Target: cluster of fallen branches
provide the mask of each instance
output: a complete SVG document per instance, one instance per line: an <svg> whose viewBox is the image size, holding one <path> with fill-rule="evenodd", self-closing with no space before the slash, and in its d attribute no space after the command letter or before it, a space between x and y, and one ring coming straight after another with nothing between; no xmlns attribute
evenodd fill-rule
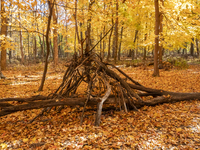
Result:
<svg viewBox="0 0 200 150"><path fill-rule="evenodd" d="M148 88L143 86L131 78L118 68L111 64L104 63L98 55L94 53L89 54L82 57L78 57L75 55L68 67L63 77L62 82L55 92L47 96L36 96L29 98L10 98L0 99L0 108L2 109L0 112L0 116L3 116L19 111L44 108L40 114L30 122L34 121L37 117L42 115L46 112L50 111L52 107L56 107L59 112L64 108L64 105L72 106L77 105L83 106L83 109L81 117L81 124L82 124L86 107L87 106L97 106L95 125L99 126L103 104L116 104L115 106L126 112L132 109L137 111L137 109L146 105L149 106L153 106L158 104L188 100L200 99L200 93L178 93ZM84 81L87 85L85 89L84 97L79 95L79 88ZM13 101L21 102L17 104L12 104ZM145 97L150 97L147 101Z"/></svg>

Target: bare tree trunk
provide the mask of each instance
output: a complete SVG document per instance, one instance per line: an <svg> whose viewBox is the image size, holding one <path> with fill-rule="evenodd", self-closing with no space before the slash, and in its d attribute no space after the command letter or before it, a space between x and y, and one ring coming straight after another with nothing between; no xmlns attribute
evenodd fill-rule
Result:
<svg viewBox="0 0 200 150"><path fill-rule="evenodd" d="M29 33L27 33L28 35L28 63L30 59L30 46L29 37Z"/></svg>
<svg viewBox="0 0 200 150"><path fill-rule="evenodd" d="M50 58L52 58L52 56L54 60L54 54L52 43L51 38L49 43L50 45Z"/></svg>
<svg viewBox="0 0 200 150"><path fill-rule="evenodd" d="M113 27L110 33L109 37L108 50L107 61L109 61L109 59L111 56L111 49L110 51L111 47L110 49L111 45L111 39L112 37ZM111 22L112 20L112 27L114 25L114 21L113 18L114 14L112 10L112 17ZM111 4L112 6L112 1ZM109 6L110 6L110 5L109 4Z"/></svg>
<svg viewBox="0 0 200 150"><path fill-rule="evenodd" d="M76 0L75 3L75 16L74 14L75 18L75 37L77 37L78 43L79 44L81 45L81 50L79 51L79 55L81 55L82 57L83 53L83 44L82 35L82 31L81 34L81 40L80 38L78 28L77 15L77 6L78 0ZM82 25L80 22L80 29Z"/></svg>
<svg viewBox="0 0 200 150"><path fill-rule="evenodd" d="M134 60L135 58L135 50L133 49L131 49L131 59Z"/></svg>
<svg viewBox="0 0 200 150"><path fill-rule="evenodd" d="M58 34L58 59L60 55L61 57L62 53L62 35L60 34Z"/></svg>
<svg viewBox="0 0 200 150"><path fill-rule="evenodd" d="M81 48L81 55L83 55L83 46L84 42L83 37L82 27L82 23L80 23L80 34Z"/></svg>
<svg viewBox="0 0 200 150"><path fill-rule="evenodd" d="M42 79L41 84L38 90L38 91L42 91L43 89L44 84L46 76L48 65L48 58L50 51L49 36L50 26L52 15L52 10L54 6L54 1L52 5L50 1L51 0L48 0L49 10L50 12L48 17L48 21L46 33L46 38L47 52L45 62L44 70Z"/></svg>
<svg viewBox="0 0 200 150"><path fill-rule="evenodd" d="M44 62L45 57L44 59L45 55L45 36L43 34L43 50L42 59ZM43 32L44 34L44 29Z"/></svg>
<svg viewBox="0 0 200 150"><path fill-rule="evenodd" d="M120 60L121 52L121 47L123 34L123 27L121 27L121 38L119 46L118 55L118 60Z"/></svg>
<svg viewBox="0 0 200 150"><path fill-rule="evenodd" d="M54 56L53 54L54 58L54 66L57 66L58 64L58 37L57 28L55 26L57 25L57 21L56 10L53 6L52 14L53 18L53 23L54 27L53 32L53 42ZM56 3L56 0L55 1Z"/></svg>
<svg viewBox="0 0 200 150"><path fill-rule="evenodd" d="M187 54L187 42L185 42L184 47L182 53L182 55Z"/></svg>
<svg viewBox="0 0 200 150"><path fill-rule="evenodd" d="M32 34L33 37L32 37L32 44L33 44L33 55L34 55L34 63L36 63L37 45L36 44L38 44L36 43L36 35L35 34ZM33 12L34 13L34 18L36 20L36 11L37 11L37 7L36 10ZM35 26L36 27L36 22L33 23L33 26ZM35 13L34 12L35 12Z"/></svg>
<svg viewBox="0 0 200 150"><path fill-rule="evenodd" d="M158 58L159 44L159 5L158 0L154 0L155 8L155 41L154 56L154 71L153 76L159 76L158 62Z"/></svg>
<svg viewBox="0 0 200 150"><path fill-rule="evenodd" d="M85 53L88 53L90 49L90 44L91 44L90 40L91 26L91 10L92 4L96 1L94 0L90 0L89 5L88 11L89 19L87 21L87 33L86 42L86 46Z"/></svg>
<svg viewBox="0 0 200 150"><path fill-rule="evenodd" d="M20 44L21 58L21 64L24 64L24 58L23 45L23 39L21 30L21 26L19 23L20 29L19 34L20 40ZM20 16L22 14L18 13L19 17L19 21L21 19Z"/></svg>
<svg viewBox="0 0 200 150"><path fill-rule="evenodd" d="M111 41L111 39L113 30L112 28L109 36L108 49L107 61L109 61L109 59L111 55L110 49ZM113 18L112 20L112 26L113 24Z"/></svg>
<svg viewBox="0 0 200 150"><path fill-rule="evenodd" d="M105 43L106 45L105 40L103 40L103 53L102 57L104 60L105 48ZM105 34L105 26L104 24L103 33L103 37ZM104 0L104 2L104 14L105 12L106 5Z"/></svg>
<svg viewBox="0 0 200 150"><path fill-rule="evenodd" d="M191 56L194 56L194 45L193 41L194 43L194 38L192 38L191 47L190 48L190 52Z"/></svg>
<svg viewBox="0 0 200 150"><path fill-rule="evenodd" d="M102 41L100 41L100 57L102 57ZM102 37L102 33L100 33L100 40Z"/></svg>
<svg viewBox="0 0 200 150"><path fill-rule="evenodd" d="M134 49L130 49L129 53L129 57L133 58L131 59L134 60L135 58L135 50ZM138 38L138 32L140 31L136 30L135 31L135 35L134 39L133 44L136 45L136 41ZM136 49L136 48L135 47L135 49ZM136 57L137 57L137 56L136 55Z"/></svg>
<svg viewBox="0 0 200 150"><path fill-rule="evenodd" d="M146 60L146 47L144 47L144 51L143 60ZM145 34L145 38L144 41L148 40L147 39L147 34Z"/></svg>
<svg viewBox="0 0 200 150"><path fill-rule="evenodd" d="M105 49L106 43L104 39L103 42L103 53L102 57L104 60ZM103 37L105 34L105 25L103 31Z"/></svg>
<svg viewBox="0 0 200 150"><path fill-rule="evenodd" d="M114 58L114 62L116 65L117 57L118 43L118 0L116 2L116 15L115 28L115 45Z"/></svg>
<svg viewBox="0 0 200 150"><path fill-rule="evenodd" d="M159 68L163 68L162 63L163 50L163 46L162 43L159 47ZM163 22L162 24L163 20L163 12L159 12L160 16L159 25L160 23L159 32L160 37L161 36L163 31ZM162 5L163 7L164 5L164 1L162 0L160 0Z"/></svg>
<svg viewBox="0 0 200 150"><path fill-rule="evenodd" d="M199 49L198 42L198 38L196 38L196 43L197 55L199 58Z"/></svg>
<svg viewBox="0 0 200 150"><path fill-rule="evenodd" d="M75 28L74 41L74 53L78 53L76 51L76 39L77 35L76 32L76 28Z"/></svg>
<svg viewBox="0 0 200 150"><path fill-rule="evenodd" d="M9 49L9 63L11 63L12 55L12 51L13 50ZM10 7L11 12L10 13L10 22L12 22L12 11ZM10 39L12 36L11 28L12 28L10 25ZM10 5L9 8L11 5L10 3Z"/></svg>
<svg viewBox="0 0 200 150"><path fill-rule="evenodd" d="M65 9L65 19L66 25L65 23L66 28L66 32L67 34L68 29L67 15L67 6ZM67 35L65 37L65 42L66 48L68 51L68 39ZM64 56L67 57L67 52L64 52Z"/></svg>
<svg viewBox="0 0 200 150"><path fill-rule="evenodd" d="M36 63L37 55L37 44L36 35L34 35L34 57Z"/></svg>
<svg viewBox="0 0 200 150"><path fill-rule="evenodd" d="M5 4L4 0L1 0L1 22L2 20L1 25L1 35L5 35L3 36L6 38L7 34L7 21L5 9L4 3ZM4 40L1 41L1 70L4 70L2 71L6 70L6 39L4 39Z"/></svg>
<svg viewBox="0 0 200 150"><path fill-rule="evenodd" d="M0 79L5 79L6 77L2 74L1 69L1 64L0 67Z"/></svg>
<svg viewBox="0 0 200 150"><path fill-rule="evenodd" d="M41 49L40 58L41 56L43 60L44 48L43 50L44 46L43 48L43 43L40 35L39 37L40 47Z"/></svg>
<svg viewBox="0 0 200 150"><path fill-rule="evenodd" d="M82 27L84 24L84 19L80 21L80 34L81 48L81 55L83 58L83 52L84 54L83 47L85 40L83 38L83 31ZM82 6L81 11L81 12L84 17L84 13L83 8ZM82 2L81 1L81 3L82 3Z"/></svg>
<svg viewBox="0 0 200 150"><path fill-rule="evenodd" d="M22 37L21 28L19 33L20 39L20 43L21 57L21 64L24 64L24 58L23 45L23 41Z"/></svg>

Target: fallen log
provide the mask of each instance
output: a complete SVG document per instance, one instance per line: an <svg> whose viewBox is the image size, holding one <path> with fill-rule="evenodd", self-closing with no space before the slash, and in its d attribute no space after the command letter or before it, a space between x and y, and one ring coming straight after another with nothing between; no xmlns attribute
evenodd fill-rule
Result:
<svg viewBox="0 0 200 150"><path fill-rule="evenodd" d="M83 107L87 98L63 98L61 99L53 99L38 101L34 102L30 102L26 104L16 105L17 106L11 105L7 105L7 107L0 111L0 116L4 116L12 113L25 110L38 109L55 106L63 106L61 105L74 106L78 105ZM166 103L170 103L182 101L191 100L200 100L200 93L188 93L188 95L185 93L176 93L178 94L170 95L159 96L157 97L146 101L140 102L136 102L134 103L137 108L140 108L144 106L154 106L160 104ZM86 103L90 106L95 106L101 101L97 98L92 98ZM116 102L115 98L112 96L106 100L104 104L115 104ZM128 103L128 101L129 100L125 99L125 102ZM8 103L3 103L6 104ZM1 106L1 102L0 104Z"/></svg>

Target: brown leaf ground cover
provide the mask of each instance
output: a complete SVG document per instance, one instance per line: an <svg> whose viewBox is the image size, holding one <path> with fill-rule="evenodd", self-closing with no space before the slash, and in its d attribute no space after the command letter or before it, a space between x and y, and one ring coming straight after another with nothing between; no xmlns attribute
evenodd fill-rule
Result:
<svg viewBox="0 0 200 150"><path fill-rule="evenodd" d="M146 149L200 149L200 101L187 101L170 104L165 104L153 107L142 107L138 112L132 111L125 113L118 110L109 110L103 112L101 125L98 127L93 126L95 110L86 111L83 125L80 126L81 107L67 107L59 113L53 110L47 115L37 119L32 123L27 123L38 114L42 110L33 110L14 113L0 118L0 149L73 149L137 149L141 150ZM23 67L19 66L10 68L10 70L3 72L9 79L4 80L0 80L0 98L9 97L28 97L39 94L43 95L47 95L53 92L58 87L62 80L62 76L64 73L64 68L55 70L51 65L45 82L44 91L38 93L37 91L41 81L42 73L42 65L36 66ZM126 73L144 86L148 87L176 92L200 92L200 66L194 65L185 70L181 70L173 69L169 71L161 70L160 77L152 77L153 69L150 67L145 70L141 68L122 68ZM79 90L86 90L84 86Z"/></svg>

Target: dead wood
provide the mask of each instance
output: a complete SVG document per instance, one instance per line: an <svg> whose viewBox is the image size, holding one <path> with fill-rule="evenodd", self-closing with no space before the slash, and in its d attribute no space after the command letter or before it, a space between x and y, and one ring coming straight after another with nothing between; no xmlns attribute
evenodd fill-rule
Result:
<svg viewBox="0 0 200 150"><path fill-rule="evenodd" d="M45 108L38 116L42 116L45 111L50 111L52 107L60 106L59 111L64 108L63 105L72 106L79 105L84 107L82 112L81 119L81 123L83 122L84 114L86 110L86 106L90 106L97 109L95 125L100 125L100 121L103 105L104 104L116 104L115 106L124 111L127 112L132 109L137 110L141 107L146 106L152 106L164 103L168 103L177 102L185 100L191 100L200 99L200 93L180 93L172 92L156 89L145 87L130 77L118 68L110 64L104 63L100 57L96 54L91 52L90 54L80 57L74 56L70 64L63 77L62 82L55 92L47 96L38 95L28 98L8 98L0 99L0 108L2 109L0 112L0 116L4 116L18 111ZM86 95L84 97L79 94L79 88L84 81L86 84L85 91L82 91L82 95ZM151 96L149 100L145 100L144 97L149 97L147 96ZM111 69L107 66L112 66L112 69ZM37 117L32 120L33 122ZM116 71L112 70L115 69Z"/></svg>

